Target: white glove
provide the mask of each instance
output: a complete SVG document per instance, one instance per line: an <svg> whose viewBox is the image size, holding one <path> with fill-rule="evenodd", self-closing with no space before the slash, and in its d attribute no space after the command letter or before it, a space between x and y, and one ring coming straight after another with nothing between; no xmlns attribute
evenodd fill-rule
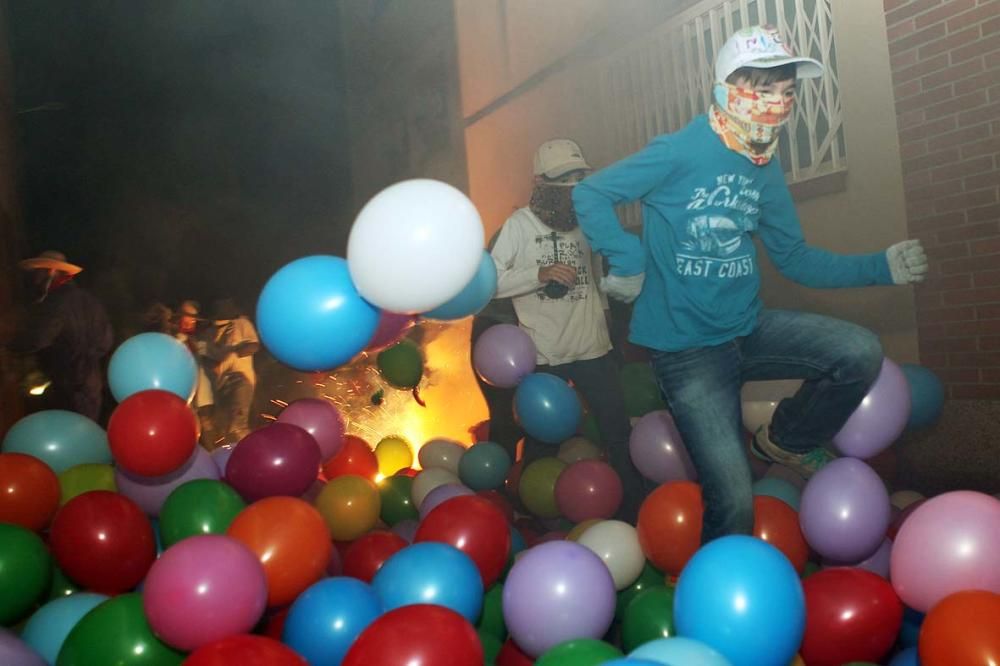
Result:
<svg viewBox="0 0 1000 666"><path fill-rule="evenodd" d="M886 250L886 254L893 282L898 285L924 281L929 268L927 256L919 240L907 240L891 246Z"/></svg>
<svg viewBox="0 0 1000 666"><path fill-rule="evenodd" d="M640 273L635 275L629 276L608 275L600 280L599 288L610 297L628 303L630 303L636 299L641 291L644 280L644 273Z"/></svg>

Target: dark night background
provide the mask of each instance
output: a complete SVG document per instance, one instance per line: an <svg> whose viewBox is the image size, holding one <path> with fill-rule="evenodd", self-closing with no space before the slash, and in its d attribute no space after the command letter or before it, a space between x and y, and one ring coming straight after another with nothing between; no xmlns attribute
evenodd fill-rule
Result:
<svg viewBox="0 0 1000 666"><path fill-rule="evenodd" d="M87 269L80 279L105 299L122 335L149 304L157 300L172 305L190 296L204 302L231 295L251 314L262 283L283 263L308 253L343 254L349 220L348 150L336 4L330 0L299 0L295 3L236 0L114 0L79 2L71 0L15 0L9 3L9 32L15 75L20 186L29 251L59 249Z"/></svg>

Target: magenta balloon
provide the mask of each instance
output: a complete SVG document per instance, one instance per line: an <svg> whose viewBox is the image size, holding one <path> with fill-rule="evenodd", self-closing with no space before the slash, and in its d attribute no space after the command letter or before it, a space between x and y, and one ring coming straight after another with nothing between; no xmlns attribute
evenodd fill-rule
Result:
<svg viewBox="0 0 1000 666"><path fill-rule="evenodd" d="M191 458L177 470L167 475L156 477L145 477L134 475L116 467L114 474L118 492L135 502L150 517L158 517L163 504L172 491L186 482L199 479L219 480L220 472L211 455L203 448L196 446Z"/></svg>
<svg viewBox="0 0 1000 666"><path fill-rule="evenodd" d="M226 480L248 503L270 496L302 496L316 479L320 464L320 451L315 439L301 427L285 423L275 422L250 433L238 443L227 464L226 471Z"/></svg>
<svg viewBox="0 0 1000 666"><path fill-rule="evenodd" d="M630 438L629 447L631 458L638 471L645 477L657 483L664 483L670 481L695 481L697 477L694 467L671 415L667 410L659 410L648 413L640 418L633 428Z"/></svg>
<svg viewBox="0 0 1000 666"><path fill-rule="evenodd" d="M414 325L416 317L412 315L394 313L382 310L380 314L376 329L371 339L365 349L368 353L380 351L394 344L400 340L408 329Z"/></svg>
<svg viewBox="0 0 1000 666"><path fill-rule="evenodd" d="M889 579L890 571L890 563L892 547L892 540L885 538L874 554L858 563L839 563L829 560L823 560L823 568L840 567L847 567L863 569L876 574L885 579Z"/></svg>
<svg viewBox="0 0 1000 666"><path fill-rule="evenodd" d="M946 596L964 590L983 590L1000 594L1000 565L997 558L1000 553L1000 500L985 494L971 491L955 491L927 499L902 524L894 542L891 560L891 581L898 595L907 606L924 613Z"/></svg>
<svg viewBox="0 0 1000 666"><path fill-rule="evenodd" d="M891 360L884 359L878 376L861 403L834 437L832 442L843 455L863 459L871 458L888 448L903 432L909 419L911 407L911 397L909 384L901 368Z"/></svg>
<svg viewBox="0 0 1000 666"><path fill-rule="evenodd" d="M433 488L424 498L419 507L419 515L421 520L425 518L432 510L445 501L454 497L469 495L475 495L474 491L464 485L455 483L448 483Z"/></svg>
<svg viewBox="0 0 1000 666"><path fill-rule="evenodd" d="M145 580L143 591L143 607L151 628L159 638L168 644L183 651L192 651L204 644L230 636L250 632L263 614L267 600L267 582L264 570L256 555L236 539L221 535L200 535L185 539L170 547L154 562Z"/></svg>
<svg viewBox="0 0 1000 666"><path fill-rule="evenodd" d="M295 401L288 405L280 414L277 420L280 423L287 423L301 427L314 437L320 449L321 461L325 461L336 455L342 448L345 429L344 421L338 409L332 404L326 400L311 398L303 398Z"/></svg>
<svg viewBox="0 0 1000 666"><path fill-rule="evenodd" d="M613 516L618 509L622 499L623 491L621 479L611 466L600 460L587 459L572 463L561 472L555 484L555 500L560 511L565 518L575 523L593 519L607 519Z"/></svg>
<svg viewBox="0 0 1000 666"><path fill-rule="evenodd" d="M535 370L537 358L537 351L533 342L526 332L515 325L507 324L497 324L484 331L473 347L473 364L476 371L483 380L489 384L503 388L511 388L517 386L521 379Z"/></svg>
<svg viewBox="0 0 1000 666"><path fill-rule="evenodd" d="M807 483L801 497L799 516L803 533L809 545L823 557L840 562L858 562L871 556L883 541L891 516L889 497L883 482L868 464L853 458L839 458L822 467Z"/></svg>

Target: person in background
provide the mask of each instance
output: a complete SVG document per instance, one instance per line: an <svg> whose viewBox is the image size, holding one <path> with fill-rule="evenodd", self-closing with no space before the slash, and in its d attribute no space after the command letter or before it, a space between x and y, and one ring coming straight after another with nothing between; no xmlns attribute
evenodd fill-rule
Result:
<svg viewBox="0 0 1000 666"><path fill-rule="evenodd" d="M178 306L175 325L176 329L175 337L186 345L198 364L198 380L195 393L191 404L199 418L201 429L200 441L204 447L210 450L215 448L217 437L213 423L214 394L211 381L205 368L205 354L207 350L207 343L204 337L203 327L204 321L200 315L200 304L193 300L185 300Z"/></svg>
<svg viewBox="0 0 1000 666"><path fill-rule="evenodd" d="M601 283L608 295L634 304L629 340L650 349L652 367L696 469L704 501L703 541L734 533L750 534L753 527L751 474L742 439L740 389L745 380L805 379L799 392L779 404L770 425L756 431L752 447L758 457L788 465L807 477L832 457L825 447L860 403L879 373L883 356L877 335L859 326L817 314L764 309L759 296L760 280L754 237L759 238L774 264L786 278L813 288L901 285L922 281L929 267L919 240L904 241L870 254L840 255L807 245L781 166L774 158L780 130L793 112L798 81L823 75L821 63L794 54L774 27L756 26L740 30L723 45L716 60L712 103L708 111L676 133L656 137L645 149L587 178L572 191L576 212L590 245L610 260L610 274ZM623 231L614 212L616 205L640 199L645 223L641 241Z"/></svg>
<svg viewBox="0 0 1000 666"><path fill-rule="evenodd" d="M578 144L568 139L554 139L541 144L534 157L534 188L529 205L514 212L499 230L491 251L498 273L497 298L511 297L520 327L528 333L537 348L537 372L549 372L573 383L594 416L611 464L622 480L624 494L618 517L634 522L646 485L631 462L628 445L630 428L614 362L610 355L611 345L605 313L606 301L598 290L595 277L600 275L600 257L595 256L577 223L570 196L576 184L591 171ZM523 458L527 463L546 454L545 445L527 436Z"/></svg>
<svg viewBox="0 0 1000 666"><path fill-rule="evenodd" d="M256 380L252 356L261 348L255 327L239 310L231 299L220 299L213 304L210 326L206 332L203 357L210 376L213 380L215 405L213 422L218 444L226 442L235 443L250 433L249 418Z"/></svg>

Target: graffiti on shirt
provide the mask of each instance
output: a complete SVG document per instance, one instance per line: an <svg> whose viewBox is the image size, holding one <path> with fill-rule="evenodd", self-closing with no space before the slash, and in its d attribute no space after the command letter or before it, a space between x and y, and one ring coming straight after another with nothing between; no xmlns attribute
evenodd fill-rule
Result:
<svg viewBox="0 0 1000 666"><path fill-rule="evenodd" d="M570 288L567 294L557 300L584 300L587 296L590 280L590 271L588 263L589 252L585 252L580 237L567 236L556 232L552 232L545 234L540 234L535 236L536 254L536 265L540 267L557 263L561 263L576 268L576 278L574 286ZM540 289L535 292L536 297L542 300L552 300L544 293L544 289Z"/></svg>
<svg viewBox="0 0 1000 666"><path fill-rule="evenodd" d="M732 279L754 274L755 266L751 255L744 251L745 238L754 230L759 212L760 192L750 178L736 174L721 174L711 188L696 187L686 208L690 211L706 211L706 214L694 215L685 221L685 238L680 242L682 252L676 254L676 268L678 275L685 277L720 279Z"/></svg>

